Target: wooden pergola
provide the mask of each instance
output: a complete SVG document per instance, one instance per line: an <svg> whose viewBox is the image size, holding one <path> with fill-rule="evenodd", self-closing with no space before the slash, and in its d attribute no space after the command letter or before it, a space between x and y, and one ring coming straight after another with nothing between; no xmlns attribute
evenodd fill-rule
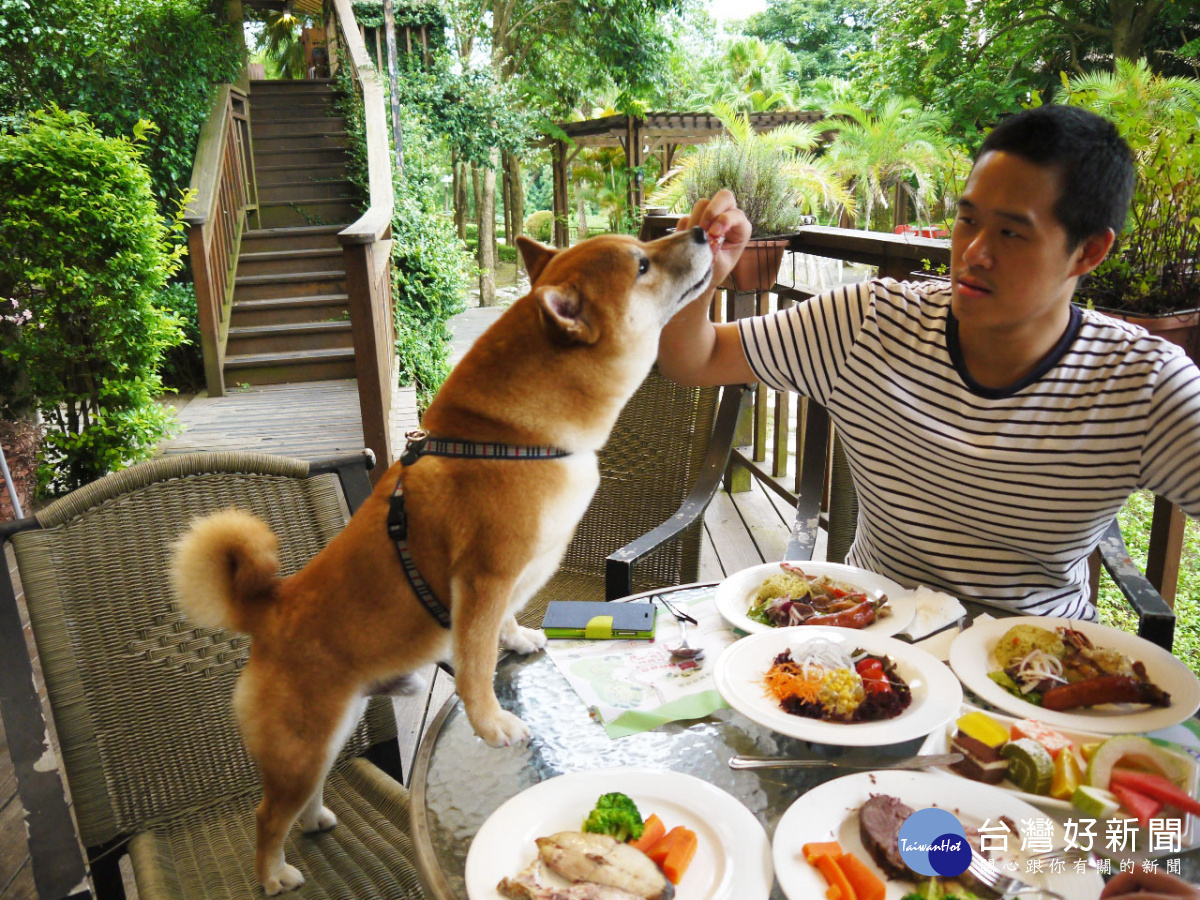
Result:
<svg viewBox="0 0 1200 900"><path fill-rule="evenodd" d="M723 133L725 129L718 117L713 114L658 112L644 116L617 115L558 125L570 140L556 139L552 140L554 237L555 246L564 247L569 243L568 220L569 214L568 171L570 164L584 147L619 146L624 150L628 166L633 169L641 167L648 155L659 153L663 173L670 169L677 151L681 146L702 144ZM768 131L784 124L820 122L826 115L820 111L750 113L750 123L756 131ZM630 209L640 208L644 201L644 186L641 178L629 181L627 200Z"/></svg>

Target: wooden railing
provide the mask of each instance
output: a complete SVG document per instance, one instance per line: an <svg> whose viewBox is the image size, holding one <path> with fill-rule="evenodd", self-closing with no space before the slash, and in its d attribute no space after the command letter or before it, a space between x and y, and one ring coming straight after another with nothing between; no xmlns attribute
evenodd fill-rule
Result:
<svg viewBox="0 0 1200 900"><path fill-rule="evenodd" d="M348 0L330 0L354 78L362 94L368 159L370 206L358 220L338 234L343 247L359 396L365 444L374 452L380 464L371 473L377 480L393 460L389 421L393 391L398 379L391 297L390 239L394 200L385 113L384 94L377 67L371 62Z"/></svg>
<svg viewBox="0 0 1200 900"><path fill-rule="evenodd" d="M210 396L224 395L223 367L239 244L249 217L257 217L258 202L250 140L249 106L246 94L238 88L227 84L219 88L210 113L201 130L190 187L196 192L185 214L189 254L194 279L207 387Z"/></svg>

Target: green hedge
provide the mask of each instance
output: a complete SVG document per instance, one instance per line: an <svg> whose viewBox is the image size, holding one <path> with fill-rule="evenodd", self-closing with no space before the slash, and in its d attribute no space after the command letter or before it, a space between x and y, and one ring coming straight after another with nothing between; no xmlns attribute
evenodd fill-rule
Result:
<svg viewBox="0 0 1200 900"><path fill-rule="evenodd" d="M178 214L172 226L159 215L139 146L149 130L146 122L134 128L134 139L104 137L82 113L52 108L30 114L26 130L0 135L0 293L12 303L0 326L0 350L12 378L0 387L0 414L19 415L33 407L40 410L46 426L39 482L52 493L69 491L153 453L156 443L171 431L171 412L154 401L163 388L157 371L165 351L183 339L178 319L156 306L161 291L180 266L182 246L173 234L183 227Z"/></svg>

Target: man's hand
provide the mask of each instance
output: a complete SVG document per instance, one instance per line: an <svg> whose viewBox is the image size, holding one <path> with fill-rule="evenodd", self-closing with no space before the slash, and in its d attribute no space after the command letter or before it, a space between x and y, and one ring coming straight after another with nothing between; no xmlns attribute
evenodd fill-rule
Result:
<svg viewBox="0 0 1200 900"><path fill-rule="evenodd" d="M714 254L713 287L721 283L729 273L740 256L751 234L752 228L744 213L738 208L734 195L728 190L721 190L710 199L698 201L690 214L681 218L677 227L678 232L697 225L707 233Z"/></svg>

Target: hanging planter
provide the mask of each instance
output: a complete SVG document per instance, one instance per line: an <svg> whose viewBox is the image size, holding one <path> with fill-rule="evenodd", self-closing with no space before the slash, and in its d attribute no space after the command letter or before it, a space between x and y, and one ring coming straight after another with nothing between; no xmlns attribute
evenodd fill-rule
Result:
<svg viewBox="0 0 1200 900"><path fill-rule="evenodd" d="M731 287L738 292L761 292L771 290L776 283L783 257L790 242L785 238L762 238L750 240L728 277L721 287L726 288Z"/></svg>

